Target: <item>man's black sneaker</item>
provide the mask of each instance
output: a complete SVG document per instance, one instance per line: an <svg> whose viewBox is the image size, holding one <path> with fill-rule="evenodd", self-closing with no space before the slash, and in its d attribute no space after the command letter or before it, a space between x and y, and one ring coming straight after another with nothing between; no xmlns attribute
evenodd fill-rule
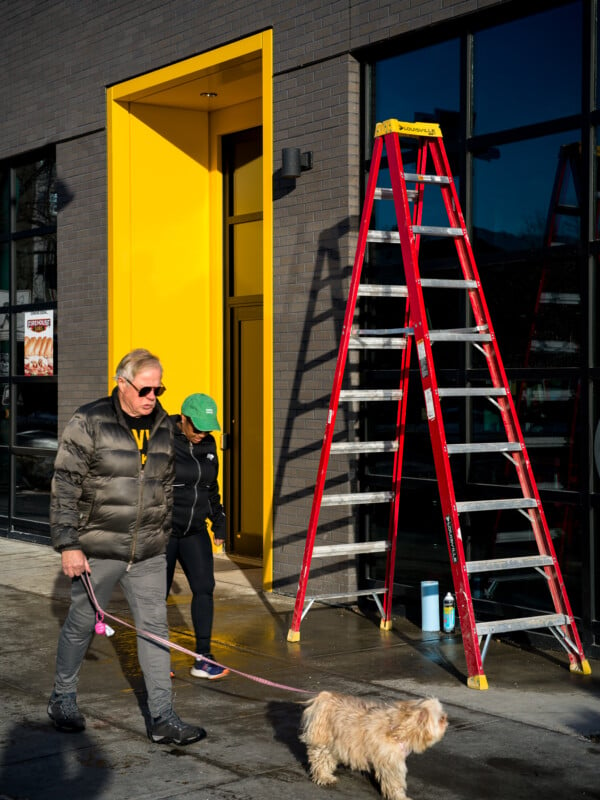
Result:
<svg viewBox="0 0 600 800"><path fill-rule="evenodd" d="M187 745L200 740L206 737L206 731L202 728L184 723L173 710L172 710L161 717L153 719L151 728L149 732L149 737L153 742L165 744Z"/></svg>
<svg viewBox="0 0 600 800"><path fill-rule="evenodd" d="M75 693L58 694L53 691L48 703L47 712L50 718L54 723L58 730L68 732L78 732L84 730L86 726L86 722L77 705Z"/></svg>

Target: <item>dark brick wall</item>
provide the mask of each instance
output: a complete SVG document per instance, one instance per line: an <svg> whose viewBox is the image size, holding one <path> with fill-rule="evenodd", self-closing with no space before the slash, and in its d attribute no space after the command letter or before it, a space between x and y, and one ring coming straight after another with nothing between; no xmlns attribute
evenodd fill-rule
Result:
<svg viewBox="0 0 600 800"><path fill-rule="evenodd" d="M57 174L60 178L58 197L57 259L58 263L58 338L59 380L58 385L59 431L77 407L107 393L107 260L106 227L106 138L103 132L84 137L57 147Z"/></svg>
<svg viewBox="0 0 600 800"><path fill-rule="evenodd" d="M275 341L275 525L277 549L275 561L275 587L294 586L302 557L341 330L358 226L359 200L359 64L347 54L275 78L275 166L279 167L281 148L289 145L313 151L313 168L294 181L275 175L274 244L275 256L274 294L277 299L274 313ZM350 529L347 506L337 514L323 509L321 518L328 542L347 541ZM328 580L328 591L345 590L348 574L343 570ZM339 481L339 492L348 487L343 462L339 471L329 470L328 481ZM340 409L338 429L347 421Z"/></svg>

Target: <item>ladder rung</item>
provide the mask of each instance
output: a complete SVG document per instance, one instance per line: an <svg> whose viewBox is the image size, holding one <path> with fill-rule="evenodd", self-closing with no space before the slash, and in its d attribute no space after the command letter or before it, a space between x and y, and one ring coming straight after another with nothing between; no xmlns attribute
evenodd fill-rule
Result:
<svg viewBox="0 0 600 800"><path fill-rule="evenodd" d="M543 292L540 296L540 303L545 304L576 305L580 305L581 301L579 293L555 292Z"/></svg>
<svg viewBox="0 0 600 800"><path fill-rule="evenodd" d="M434 279L421 279L420 283L423 288L440 288L463 289L474 289L478 287L478 282L474 280Z"/></svg>
<svg viewBox="0 0 600 800"><path fill-rule="evenodd" d="M406 173L404 175L405 180L409 182L428 183L433 183L447 185L450 183L450 177L430 174L426 174Z"/></svg>
<svg viewBox="0 0 600 800"><path fill-rule="evenodd" d="M516 498L514 499L500 499L476 501L469 501L457 502L456 506L458 513L463 513L472 511L505 510L527 508L536 508L537 504L536 500L532 498Z"/></svg>
<svg viewBox="0 0 600 800"><path fill-rule="evenodd" d="M382 401L399 400L403 392L399 389L353 389L351 390L341 390L339 398L340 402L361 401Z"/></svg>
<svg viewBox="0 0 600 800"><path fill-rule="evenodd" d="M367 236L367 242L393 244L400 244L400 237L398 231L374 230L369 230Z"/></svg>
<svg viewBox="0 0 600 800"><path fill-rule="evenodd" d="M384 502L389 502L394 496L393 492L367 492L363 493L348 493L324 495L321 502L322 506L332 506L348 504L362 504Z"/></svg>
<svg viewBox="0 0 600 800"><path fill-rule="evenodd" d="M466 562L466 569L468 574L509 570L514 569L523 569L548 566L553 566L554 562L551 556L538 555L536 556L528 556L474 561Z"/></svg>
<svg viewBox="0 0 600 800"><path fill-rule="evenodd" d="M491 334L470 328L459 330L440 330L430 331L429 337L431 342L441 341L488 342L492 340Z"/></svg>
<svg viewBox="0 0 600 800"><path fill-rule="evenodd" d="M398 441L370 441L368 442L336 442L331 445L331 453L364 453L387 452L395 452L398 448Z"/></svg>
<svg viewBox="0 0 600 800"><path fill-rule="evenodd" d="M576 342L551 340L544 341L540 340L531 340L530 345L530 349L537 352L560 353L579 353L579 346Z"/></svg>
<svg viewBox="0 0 600 800"><path fill-rule="evenodd" d="M498 532L495 538L496 544L500 545L505 544L511 544L517 542L521 543L526 542L531 542L535 541L535 536L531 528L520 530L515 530L502 532ZM549 532L551 539L556 539L562 536L563 532L562 528L550 528Z"/></svg>
<svg viewBox="0 0 600 800"><path fill-rule="evenodd" d="M386 594L388 590L384 588L375 589L357 590L352 592L324 594L307 596L305 598L306 603L312 603L323 600L331 600L341 598L359 597Z"/></svg>
<svg viewBox="0 0 600 800"><path fill-rule="evenodd" d="M447 450L448 454L474 453L489 452L514 452L522 450L519 442L489 442L487 443L469 443L447 444Z"/></svg>
<svg viewBox="0 0 600 800"><path fill-rule="evenodd" d="M381 200L393 200L393 189L388 187L376 187L374 194L374 199ZM417 196L417 191L413 189L407 189L408 199L411 201L415 200Z"/></svg>
<svg viewBox="0 0 600 800"><path fill-rule="evenodd" d="M338 555L351 555L375 553L386 552L390 546L388 541L384 540L380 540L370 542L348 543L324 545L318 545L313 548L313 557L326 557Z"/></svg>
<svg viewBox="0 0 600 800"><path fill-rule="evenodd" d="M412 226L413 233L418 234L435 236L456 238L464 235L464 231L460 228L454 227L417 225Z"/></svg>
<svg viewBox="0 0 600 800"><path fill-rule="evenodd" d="M461 387L459 388L439 388L438 393L439 397L457 397L461 396L468 397L473 397L477 396L488 397L506 396L507 393L504 387Z"/></svg>
<svg viewBox="0 0 600 800"><path fill-rule="evenodd" d="M360 284L358 290L358 296L367 296L405 298L409 295L408 294L407 286L397 285Z"/></svg>
<svg viewBox="0 0 600 800"><path fill-rule="evenodd" d="M477 623L476 626L478 636L482 636L490 634L522 630L557 627L569 624L570 620L565 614L549 614L544 615L511 619L483 622Z"/></svg>
<svg viewBox="0 0 600 800"><path fill-rule="evenodd" d="M371 337L382 336L387 337L400 335L404 336L411 335L415 332L413 327L405 327L380 329L368 328L362 329L355 326L353 335L361 337Z"/></svg>
<svg viewBox="0 0 600 800"><path fill-rule="evenodd" d="M567 446L570 440L566 437L527 437L525 438L527 449L542 448L558 448Z"/></svg>
<svg viewBox="0 0 600 800"><path fill-rule="evenodd" d="M349 347L353 349L404 349L406 346L407 337L390 337L374 336L362 337L358 335L352 334L349 339Z"/></svg>

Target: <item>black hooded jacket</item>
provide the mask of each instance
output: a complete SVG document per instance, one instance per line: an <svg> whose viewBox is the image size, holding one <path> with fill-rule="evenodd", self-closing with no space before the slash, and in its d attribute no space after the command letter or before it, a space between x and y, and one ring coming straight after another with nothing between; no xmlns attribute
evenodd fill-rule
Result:
<svg viewBox="0 0 600 800"><path fill-rule="evenodd" d="M173 501L172 532L174 536L180 537L207 530L206 519L210 519L214 538L225 540L227 534L225 513L221 502L217 480L219 468L216 444L213 434L207 434L197 445L190 442L177 425L181 417L175 414L171 419L175 433L175 476Z"/></svg>

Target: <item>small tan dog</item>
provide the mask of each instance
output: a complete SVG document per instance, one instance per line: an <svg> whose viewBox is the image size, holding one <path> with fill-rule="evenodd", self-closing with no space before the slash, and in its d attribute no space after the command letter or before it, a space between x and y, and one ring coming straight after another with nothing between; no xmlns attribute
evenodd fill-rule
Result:
<svg viewBox="0 0 600 800"><path fill-rule="evenodd" d="M448 720L440 702L436 698L388 703L323 691L309 702L303 713L300 739L306 744L312 781L321 786L336 783L335 770L339 762L355 770L373 771L379 783L383 797L389 800L410 800L406 794L406 759L411 752L421 753L442 739L447 729Z"/></svg>

